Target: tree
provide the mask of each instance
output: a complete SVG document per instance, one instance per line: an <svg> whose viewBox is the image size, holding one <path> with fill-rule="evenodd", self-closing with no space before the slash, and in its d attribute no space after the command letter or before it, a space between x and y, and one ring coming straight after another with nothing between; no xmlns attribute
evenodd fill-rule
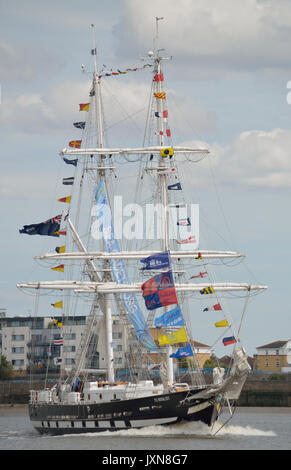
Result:
<svg viewBox="0 0 291 470"><path fill-rule="evenodd" d="M11 363L9 363L4 355L1 355L0 358L0 380L8 380L12 377L13 373L13 368Z"/></svg>
<svg viewBox="0 0 291 470"><path fill-rule="evenodd" d="M209 368L214 369L212 368L218 367L218 365L216 361L212 359L207 359L204 363L203 368Z"/></svg>

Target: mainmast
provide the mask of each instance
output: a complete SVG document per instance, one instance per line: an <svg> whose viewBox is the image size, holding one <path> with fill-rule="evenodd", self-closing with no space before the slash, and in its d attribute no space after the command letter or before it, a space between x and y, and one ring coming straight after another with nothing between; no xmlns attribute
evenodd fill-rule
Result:
<svg viewBox="0 0 291 470"><path fill-rule="evenodd" d="M161 148L165 145L165 120L164 116L167 115L167 110L165 106L166 100L166 94L163 85L164 77L161 64L163 57L160 53L161 51L158 47L158 31L159 21L163 19L163 17L156 17L156 34L154 42L154 80L153 78L156 103L156 120L157 124L156 129L158 144ZM168 205L167 184L168 158L163 158L160 153L159 161L158 180L161 191L162 217L163 237L161 242L162 244L162 251L169 251L169 232L167 210ZM173 359L170 357L172 353L172 345L167 345L166 359L167 363L167 376L168 386L171 387L174 382L173 363ZM165 307L165 311L169 311L169 307Z"/></svg>
<svg viewBox="0 0 291 470"><path fill-rule="evenodd" d="M97 60L97 48L96 48L94 24L92 24L92 39L93 47L92 52L94 59L93 90L95 94L96 115L97 121L97 146L102 149L104 145L103 138L104 134L103 117L101 94L101 80L98 73ZM106 338L107 378L108 382L113 383L114 381L114 364L113 349L112 326L111 293L105 294L105 324ZM99 157L99 163L97 171L98 173L98 182L104 180L105 187L107 190L107 178L104 161L107 155L101 154ZM105 260L103 266L104 270L103 281L110 281L111 279L108 270L109 264L108 260ZM104 241L103 243L103 250L104 248Z"/></svg>

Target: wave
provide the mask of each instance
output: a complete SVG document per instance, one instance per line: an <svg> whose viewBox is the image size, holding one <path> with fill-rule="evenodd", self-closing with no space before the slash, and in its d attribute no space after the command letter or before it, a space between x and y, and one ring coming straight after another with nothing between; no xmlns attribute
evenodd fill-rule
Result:
<svg viewBox="0 0 291 470"><path fill-rule="evenodd" d="M247 427L242 426L227 424L216 422L212 428L209 428L206 424L199 422L189 422L187 423L177 423L173 425L163 426L156 425L137 429L135 428L111 432L112 431L107 431L95 433L77 434L71 435L65 435L62 437L99 437L105 436L124 437L139 437L150 438L154 437L165 438L169 437L182 438L196 437L201 438L217 438L228 435L235 436L264 436L268 437L277 435L272 431L266 431L246 426Z"/></svg>

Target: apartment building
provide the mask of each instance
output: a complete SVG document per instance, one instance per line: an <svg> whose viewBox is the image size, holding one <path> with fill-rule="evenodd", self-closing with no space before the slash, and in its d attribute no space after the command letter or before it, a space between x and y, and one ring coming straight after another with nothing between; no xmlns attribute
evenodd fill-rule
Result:
<svg viewBox="0 0 291 470"><path fill-rule="evenodd" d="M74 364L86 327L87 316L80 316L68 317L64 320L60 318L19 316L13 317L0 316L0 352L12 365L15 372L26 373L28 369L32 369L36 372L55 372L60 369L69 371ZM96 321L94 327L91 332L86 368L99 369L106 369L106 363L105 326L99 317ZM114 363L116 369L127 367L126 353L128 337L125 325L119 316L114 316L112 329L113 333Z"/></svg>
<svg viewBox="0 0 291 470"><path fill-rule="evenodd" d="M256 348L257 354L254 355L254 359L253 370L257 371L266 372L280 372L284 373L291 372L291 339L287 340L280 340L270 343L264 345Z"/></svg>

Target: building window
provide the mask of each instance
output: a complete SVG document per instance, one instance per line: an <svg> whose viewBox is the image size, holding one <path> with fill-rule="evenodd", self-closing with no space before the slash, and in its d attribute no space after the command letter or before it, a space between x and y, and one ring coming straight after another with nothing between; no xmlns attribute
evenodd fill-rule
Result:
<svg viewBox="0 0 291 470"><path fill-rule="evenodd" d="M74 333L65 333L63 336L65 340L75 340L76 338L76 334Z"/></svg>
<svg viewBox="0 0 291 470"><path fill-rule="evenodd" d="M72 346L64 346L64 352L75 352L76 348L74 345Z"/></svg>
<svg viewBox="0 0 291 470"><path fill-rule="evenodd" d="M12 366L16 366L14 367L20 366L24 366L24 360L22 359L18 359L16 360L12 360Z"/></svg>
<svg viewBox="0 0 291 470"><path fill-rule="evenodd" d="M280 367L280 361L278 360L276 360L276 367Z"/></svg>
<svg viewBox="0 0 291 470"><path fill-rule="evenodd" d="M122 337L122 333L120 332L113 332L113 336L112 334L113 339L121 339Z"/></svg>
<svg viewBox="0 0 291 470"><path fill-rule="evenodd" d="M12 335L12 341L24 341L24 335Z"/></svg>
<svg viewBox="0 0 291 470"><path fill-rule="evenodd" d="M265 366L268 367L269 363L267 359L265 362Z"/></svg>
<svg viewBox="0 0 291 470"><path fill-rule="evenodd" d="M276 355L279 355L279 349L276 350Z"/></svg>
<svg viewBox="0 0 291 470"><path fill-rule="evenodd" d="M12 353L17 354L23 354L24 352L24 347L13 347L12 349Z"/></svg>

